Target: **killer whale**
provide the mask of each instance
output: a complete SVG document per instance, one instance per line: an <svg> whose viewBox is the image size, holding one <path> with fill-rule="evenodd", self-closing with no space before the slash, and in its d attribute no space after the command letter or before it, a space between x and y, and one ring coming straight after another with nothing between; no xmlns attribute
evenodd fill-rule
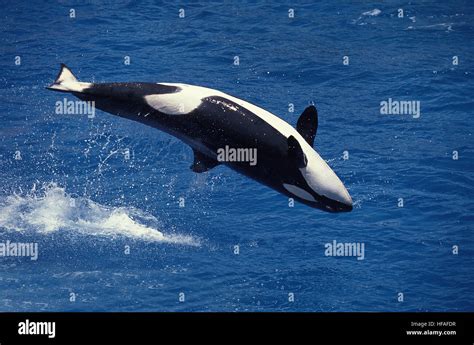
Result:
<svg viewBox="0 0 474 345"><path fill-rule="evenodd" d="M352 200L346 188L334 172L313 148L318 126L318 114L314 105L308 106L299 117L295 128L277 116L255 105L217 90L203 87L177 83L120 82L110 83L89 83L79 81L65 64L61 64L61 69L55 80L47 89L70 93L84 101L93 101L97 109L153 127L177 137L192 148L195 157L190 169L197 173L202 173L222 164L279 192L312 207L329 212L345 212L353 210ZM242 161L218 161L216 152L224 147L257 149L258 155L258 164L251 165Z"/></svg>

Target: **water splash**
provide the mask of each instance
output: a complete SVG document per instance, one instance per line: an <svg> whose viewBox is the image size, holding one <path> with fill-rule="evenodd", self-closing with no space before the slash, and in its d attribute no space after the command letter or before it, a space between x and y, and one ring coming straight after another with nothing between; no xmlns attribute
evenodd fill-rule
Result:
<svg viewBox="0 0 474 345"><path fill-rule="evenodd" d="M74 197L66 193L65 189L54 183L45 185L37 191L35 185L29 193L16 194L0 197L0 229L8 231L16 231L20 232L31 231L42 234L47 234L59 231L74 231L85 235L117 237L125 237L144 241L169 243L199 246L199 241L192 236L176 234L166 234L158 230L159 221L153 216L133 207L113 207L99 204L85 197Z"/></svg>

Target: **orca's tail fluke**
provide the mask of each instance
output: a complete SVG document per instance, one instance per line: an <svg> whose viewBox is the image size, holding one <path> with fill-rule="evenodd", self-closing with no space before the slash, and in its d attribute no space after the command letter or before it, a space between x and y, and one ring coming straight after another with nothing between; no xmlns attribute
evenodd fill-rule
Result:
<svg viewBox="0 0 474 345"><path fill-rule="evenodd" d="M61 63L61 68L59 73L55 80L51 85L47 87L47 89L56 91L65 92L81 92L91 84L79 82L72 72L65 64Z"/></svg>

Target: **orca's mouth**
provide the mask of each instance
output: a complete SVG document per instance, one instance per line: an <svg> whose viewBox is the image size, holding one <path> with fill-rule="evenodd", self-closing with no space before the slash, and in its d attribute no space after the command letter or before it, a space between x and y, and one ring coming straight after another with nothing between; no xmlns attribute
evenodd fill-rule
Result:
<svg viewBox="0 0 474 345"><path fill-rule="evenodd" d="M311 193L315 200L310 200L302 198L300 196L289 194L292 197L297 199L301 202L311 207L316 208L322 211L332 213L336 213L349 212L353 210L353 205L340 202L320 195L316 193Z"/></svg>
<svg viewBox="0 0 474 345"><path fill-rule="evenodd" d="M346 190L347 198L347 202L338 201L320 194L311 189L307 185L305 189L305 186L294 184L282 183L285 190L284 192L291 197L296 198L303 203L314 208L316 208L326 212L336 213L341 212L349 212L353 210L352 200Z"/></svg>
<svg viewBox="0 0 474 345"><path fill-rule="evenodd" d="M336 201L337 205L326 205L324 206L324 210L328 212L349 212L353 210L353 206L338 202L337 203Z"/></svg>
<svg viewBox="0 0 474 345"><path fill-rule="evenodd" d="M315 196L318 201L319 207L322 210L328 212L336 213L341 212L349 212L353 210L353 206L352 203L348 204L341 202L316 194Z"/></svg>

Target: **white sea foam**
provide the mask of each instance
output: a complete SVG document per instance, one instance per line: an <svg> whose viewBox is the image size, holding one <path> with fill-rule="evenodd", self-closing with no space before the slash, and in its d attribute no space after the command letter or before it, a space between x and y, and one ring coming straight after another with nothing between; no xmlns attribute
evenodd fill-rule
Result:
<svg viewBox="0 0 474 345"><path fill-rule="evenodd" d="M374 9L373 10L362 13L363 16L378 16L382 11L376 8Z"/></svg>
<svg viewBox="0 0 474 345"><path fill-rule="evenodd" d="M414 29L421 30L426 30L424 29L433 30L445 30L445 32L449 32L454 31L452 28L452 27L454 23L441 23L437 24L428 25L420 26L409 26L404 30L416 30Z"/></svg>
<svg viewBox="0 0 474 345"><path fill-rule="evenodd" d="M130 207L114 207L102 205L84 197L74 197L66 193L65 189L53 183L44 186L40 191L36 191L23 195L13 194L0 198L0 229L8 231L33 231L44 234L60 231L72 231L87 235L122 237L152 242L159 242L198 246L200 242L192 236L176 234L166 234L158 230L159 222L155 217L138 209Z"/></svg>

